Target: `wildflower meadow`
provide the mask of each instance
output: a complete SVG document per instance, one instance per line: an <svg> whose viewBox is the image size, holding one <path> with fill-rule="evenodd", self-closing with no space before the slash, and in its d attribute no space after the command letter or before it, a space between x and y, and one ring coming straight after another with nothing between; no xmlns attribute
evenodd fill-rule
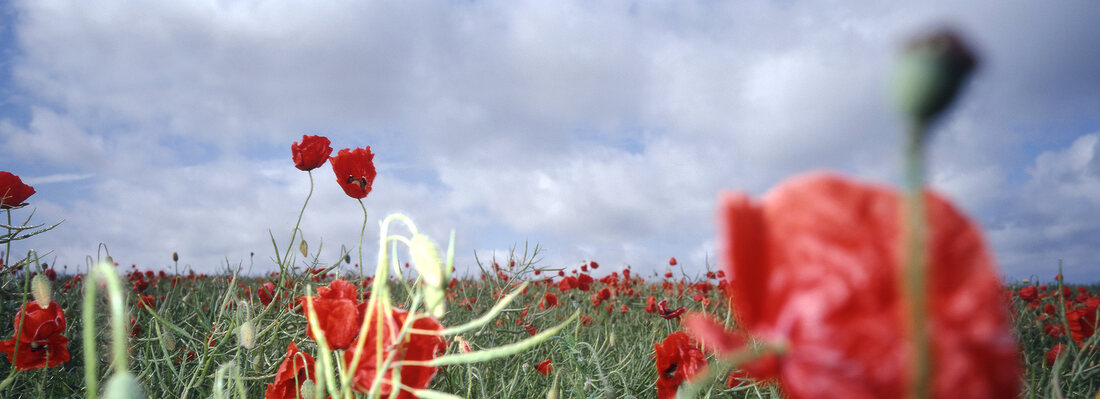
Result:
<svg viewBox="0 0 1100 399"><path fill-rule="evenodd" d="M1070 286L1059 275L1005 284L979 227L956 205L924 186L925 150L934 143L935 120L953 103L978 60L954 33L942 31L912 40L898 62L893 93L909 128L900 158L906 174L903 188L880 186L828 171L811 171L791 176L760 197L735 190L717 194L718 253L713 263L695 264L660 258L664 272L638 273L628 265L599 265L600 258L569 265L545 264L539 243L519 243L505 256L478 259L474 265L454 265L455 237L430 237L417 228L432 221L369 213L367 203L377 174L370 143L351 143L337 152L328 138L316 134L289 139L289 162L311 185L301 196L300 224L315 190L340 190L362 206L362 218L348 217L348 223L381 231L379 242L353 242L337 259L322 258L319 243L303 241L298 230L271 234L270 273L245 276L238 265L217 274L196 273L180 263L186 253L165 254L163 265L132 265L105 243L81 265L60 268L40 252L12 253L13 242L29 243L60 225L34 218L34 188L22 182L17 171L0 171L0 339L0 393L3 398L810 398L1099 398L1098 333L1100 290L1095 286ZM460 266L475 272L458 276Z"/></svg>

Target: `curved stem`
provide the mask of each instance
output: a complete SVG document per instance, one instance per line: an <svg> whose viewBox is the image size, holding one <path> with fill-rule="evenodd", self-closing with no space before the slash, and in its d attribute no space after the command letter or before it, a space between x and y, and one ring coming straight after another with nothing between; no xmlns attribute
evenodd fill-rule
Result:
<svg viewBox="0 0 1100 399"><path fill-rule="evenodd" d="M127 341L124 320L125 316L121 284L113 268L105 263L101 263L88 273L88 278L84 285L85 293L83 304L83 336L86 392L89 399L95 399L98 393L97 386L95 340L95 297L97 284L101 278L106 280L111 316L111 338L112 360L116 373L128 370L128 359L126 351L126 345Z"/></svg>
<svg viewBox="0 0 1100 399"><path fill-rule="evenodd" d="M300 211L294 228L292 232L292 236L285 251L282 259L279 258L281 271L280 284L284 278L282 276L286 274L286 268L290 265L285 265L294 242L296 235L299 230L300 223L307 205L310 200L314 190L314 180L311 171L307 171L310 181L310 189Z"/></svg>

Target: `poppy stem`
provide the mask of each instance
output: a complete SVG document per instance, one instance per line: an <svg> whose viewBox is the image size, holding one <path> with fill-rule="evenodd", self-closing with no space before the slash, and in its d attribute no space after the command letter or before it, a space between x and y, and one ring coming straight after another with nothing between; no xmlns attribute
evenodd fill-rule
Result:
<svg viewBox="0 0 1100 399"><path fill-rule="evenodd" d="M359 263L359 273L360 281L362 281L364 277L363 270L364 264L362 254L362 246L363 238L365 234L365 230L367 222L368 214L362 199L358 199L360 205L364 215L363 223L361 228L361 232L358 249Z"/></svg>
<svg viewBox="0 0 1100 399"><path fill-rule="evenodd" d="M914 120L909 123L909 133L906 138L905 157L905 192L903 218L905 230L903 234L904 262L904 288L909 299L909 320L912 342L912 382L909 396L914 399L930 398L931 369L929 349L929 338L927 326L927 309L926 236L926 218L923 194L924 178L923 152L927 126L924 121Z"/></svg>

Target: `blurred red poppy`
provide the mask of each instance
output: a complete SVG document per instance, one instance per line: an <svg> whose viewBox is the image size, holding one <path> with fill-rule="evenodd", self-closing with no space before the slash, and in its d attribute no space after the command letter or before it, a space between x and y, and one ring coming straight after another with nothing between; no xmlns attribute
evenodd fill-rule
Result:
<svg viewBox="0 0 1100 399"><path fill-rule="evenodd" d="M653 296L649 296L646 298L646 302L645 313L657 313L658 311L656 298Z"/></svg>
<svg viewBox="0 0 1100 399"><path fill-rule="evenodd" d="M675 257L671 257L668 262L670 266L676 266L678 263Z"/></svg>
<svg viewBox="0 0 1100 399"><path fill-rule="evenodd" d="M317 382L314 375L315 365L315 360L310 354L299 351L295 342L290 342L284 360L280 365L276 373L274 382L266 386L265 399L290 399L304 397L309 394L301 392L302 384L307 380Z"/></svg>
<svg viewBox="0 0 1100 399"><path fill-rule="evenodd" d="M276 288L274 284L270 282L265 282L257 291L257 295L260 301L264 306L268 306L272 301L276 299L275 294Z"/></svg>
<svg viewBox="0 0 1100 399"><path fill-rule="evenodd" d="M40 368L53 367L70 360L70 354L67 348L68 338L61 335L65 331L66 321L62 308L55 302L51 301L45 309L41 308L37 302L31 301L24 305L17 314L14 322L13 337L9 340L0 341L0 353L6 353L9 361L14 363L16 370L27 370ZM19 319L23 319L21 328Z"/></svg>
<svg viewBox="0 0 1100 399"><path fill-rule="evenodd" d="M362 308L356 298L356 286L344 280L334 280L326 287L320 287L317 291L319 296L313 298L312 304L317 317L318 326L323 332L328 346L334 349L347 349L358 334L364 316L361 312ZM316 340L312 328L307 328L306 332L309 337ZM305 314L309 314L308 306L303 297L302 303Z"/></svg>
<svg viewBox="0 0 1100 399"><path fill-rule="evenodd" d="M667 336L660 344L654 344L658 377L656 384L658 399L671 399L676 396L676 392L680 385L705 369L707 362L703 353L684 331L676 331Z"/></svg>
<svg viewBox="0 0 1100 399"><path fill-rule="evenodd" d="M1100 305L1100 298L1088 298L1082 307L1066 311L1066 319L1073 340L1080 344L1086 340L1093 336L1100 321L1100 315L1098 315L1097 310Z"/></svg>
<svg viewBox="0 0 1100 399"><path fill-rule="evenodd" d="M792 179L771 191L761 203L753 203L744 194L727 194L722 198L721 227L722 265L729 274L729 294L741 328L763 343L786 348L767 368L753 361L743 367L756 379L777 378L790 399L817 397L873 398L905 396L912 375L905 300L897 283L901 267L899 195L886 188L871 186L830 174L813 174ZM1020 382L1020 360L1006 305L1001 298L1002 288L978 229L939 195L925 194L928 222L928 319L931 330L932 392L934 397L998 398L1015 396ZM685 323L704 344L722 354L745 348L746 337L728 331L707 316L691 315Z"/></svg>
<svg viewBox="0 0 1100 399"><path fill-rule="evenodd" d="M1033 302L1038 300L1038 290L1036 286L1029 285L1020 289L1018 293L1021 300L1028 302Z"/></svg>
<svg viewBox="0 0 1100 399"><path fill-rule="evenodd" d="M34 188L24 184L19 177L11 173L4 171L0 171L0 209L9 209L20 206L27 205L24 201L36 192Z"/></svg>
<svg viewBox="0 0 1100 399"><path fill-rule="evenodd" d="M1063 344L1057 344L1045 353L1045 358L1049 366L1050 364L1052 367L1059 357L1064 353L1067 347Z"/></svg>
<svg viewBox="0 0 1100 399"><path fill-rule="evenodd" d="M369 146L365 148L345 149L340 150L336 156L329 158L338 183L347 195L353 198L360 199L364 198L371 192L373 181L377 174L373 161L374 156Z"/></svg>
<svg viewBox="0 0 1100 399"><path fill-rule="evenodd" d="M368 392L378 374L378 363L393 355L395 361L428 361L440 356L448 344L441 338L443 327L437 320L427 315L420 315L412 323L412 328L399 344L396 337L408 317L407 311L391 307L388 317L383 317L381 331L377 330L374 320L368 321L370 325L359 363L352 372L353 390L360 392ZM385 398L393 389L391 382L395 373L399 373L401 389L395 398L402 399L412 399L416 397L411 390L427 388L437 371L435 366L403 365L399 372L392 368L387 372L391 375L384 377L378 392ZM356 342L344 354L345 365L350 368L357 346ZM382 341L383 353L377 353L378 340ZM426 333L431 330L437 333Z"/></svg>
<svg viewBox="0 0 1100 399"><path fill-rule="evenodd" d="M322 166L329 157L333 150L330 146L330 140L322 136L309 136L303 135L301 143L295 141L291 147L293 160L296 168L304 171L308 171Z"/></svg>
<svg viewBox="0 0 1100 399"><path fill-rule="evenodd" d="M535 369L544 376L549 374L553 370L553 366L551 360L552 359L546 359L538 364Z"/></svg>
<svg viewBox="0 0 1100 399"><path fill-rule="evenodd" d="M551 293L547 292L544 296L543 300L541 301L539 306L540 310L543 310L557 306L558 302L557 296Z"/></svg>
<svg viewBox="0 0 1100 399"><path fill-rule="evenodd" d="M662 318L667 319L679 318L687 310L684 306L674 309L669 309L667 300L661 300L657 305L657 312Z"/></svg>

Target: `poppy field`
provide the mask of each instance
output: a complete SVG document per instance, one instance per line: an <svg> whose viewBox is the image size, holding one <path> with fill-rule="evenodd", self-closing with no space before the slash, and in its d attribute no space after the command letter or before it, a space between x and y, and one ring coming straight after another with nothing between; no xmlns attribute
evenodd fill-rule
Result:
<svg viewBox="0 0 1100 399"><path fill-rule="evenodd" d="M287 241L274 233L265 275L243 275L244 264L210 275L181 266L182 253L165 254L164 265L135 265L103 245L81 265L56 265L35 251L13 254L13 243L33 240L60 225L33 222L33 189L12 172L0 171L0 339L0 387L0 397L9 398L686 398L1099 398L1100 286L1065 285L1062 275L1005 283L978 226L945 197L925 188L922 161L931 123L950 103L976 61L950 31L915 40L899 66L898 103L910 126L904 153L906 184L899 189L819 170L789 177L760 197L733 190L720 193L716 216L718 252L715 263L690 264L670 255L655 272L589 259L568 265L545 264L538 244L517 245L510 253L455 266L455 237L428 237L402 213L369 218L366 203L378 173L370 146L334 150L328 137L308 134L290 144L288 167L296 167L311 183L298 216L299 226L315 189L340 190L363 207L362 231L377 224L380 241L358 243L335 259L322 258L319 244L304 241L296 224Z"/></svg>

